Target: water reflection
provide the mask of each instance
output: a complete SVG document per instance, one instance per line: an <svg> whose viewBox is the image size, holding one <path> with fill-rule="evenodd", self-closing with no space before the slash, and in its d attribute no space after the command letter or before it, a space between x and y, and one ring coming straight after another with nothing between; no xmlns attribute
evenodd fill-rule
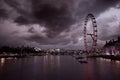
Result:
<svg viewBox="0 0 120 80"><path fill-rule="evenodd" d="M43 57L43 70L44 70L44 73L47 73L48 71L51 70L51 71L56 68L60 68L60 56L58 56L56 55L55 57L54 55L47 55ZM48 67L50 67L48 68ZM48 70L48 69L50 69Z"/></svg>
<svg viewBox="0 0 120 80"><path fill-rule="evenodd" d="M86 64L81 64L75 60L74 59L74 58L70 56L47 55L45 56L36 56L28 58L10 59L0 58L0 80L119 80L120 78L119 73L120 75L120 61L111 61L100 58L94 59L88 59L88 63ZM1 67L2 65L2 69Z"/></svg>
<svg viewBox="0 0 120 80"><path fill-rule="evenodd" d="M44 57L43 62L43 72L46 73L47 73L48 60L48 56L44 56L43 59Z"/></svg>
<svg viewBox="0 0 120 80"><path fill-rule="evenodd" d="M109 62L115 62L116 64L120 64L120 61L116 60L107 59L103 58L98 58L99 60Z"/></svg>
<svg viewBox="0 0 120 80"><path fill-rule="evenodd" d="M0 66L2 67L5 63L5 58L0 58Z"/></svg>
<svg viewBox="0 0 120 80"><path fill-rule="evenodd" d="M0 58L0 66L3 67L6 62L13 60L17 60L17 58Z"/></svg>
<svg viewBox="0 0 120 80"><path fill-rule="evenodd" d="M84 68L85 70L85 80L91 80L91 67L90 69L91 66L89 64L84 66L86 67Z"/></svg>
<svg viewBox="0 0 120 80"><path fill-rule="evenodd" d="M60 56L55 57L57 58L57 67L60 68Z"/></svg>
<svg viewBox="0 0 120 80"><path fill-rule="evenodd" d="M118 64L120 64L120 61L114 61Z"/></svg>
<svg viewBox="0 0 120 80"><path fill-rule="evenodd" d="M56 56L56 57L52 55L48 55L44 56L44 59L43 60L45 64L46 65L50 64L51 66L54 65L58 65L56 66L60 67L60 56Z"/></svg>

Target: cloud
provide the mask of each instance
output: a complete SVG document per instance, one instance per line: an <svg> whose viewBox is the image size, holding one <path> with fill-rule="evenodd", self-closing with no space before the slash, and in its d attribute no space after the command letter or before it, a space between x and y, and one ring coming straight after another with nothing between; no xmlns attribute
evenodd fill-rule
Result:
<svg viewBox="0 0 120 80"><path fill-rule="evenodd" d="M103 40L107 40L117 38L119 35L120 37L120 14L119 16L120 12L120 9L115 8L111 8L107 10L100 15L97 19L98 25L99 35L99 39ZM104 36L103 34L104 32Z"/></svg>
<svg viewBox="0 0 120 80"><path fill-rule="evenodd" d="M15 23L19 23L19 25L27 25L32 23L28 20L29 19L22 17L24 16L21 16L17 17L14 21Z"/></svg>
<svg viewBox="0 0 120 80"><path fill-rule="evenodd" d="M5 19L9 18L8 17L8 15L5 9L0 9L0 20Z"/></svg>
<svg viewBox="0 0 120 80"><path fill-rule="evenodd" d="M0 38L2 38L2 41L6 40L9 34L14 36L14 40L12 41L20 39L19 42L19 44L23 44L25 42L27 43L25 44L38 45L45 47L55 47L55 45L58 47L65 47L63 48L71 47L72 49L72 46L79 49L82 45L83 47L83 38L82 40L83 34L83 26L85 18L88 13L93 13L95 16L97 20L98 24L99 39L101 42L107 39L113 38L113 36L117 36L119 32L119 30L117 33L118 27L114 28L114 30L112 26L116 26L119 25L114 22L117 21L118 21L119 9L119 0L72 0L0 0L5 5L2 7L2 11L0 8L0 14L1 12L0 18L2 18L6 19L4 24L6 24L7 25L1 33L5 34L6 30L6 28L11 30L11 33L4 35L5 38L1 37L0 35ZM111 8L115 8L113 9L114 11L117 7L116 13L112 13L112 12ZM8 43L12 44L15 43L11 41L9 42L8 40ZM2 25L2 23L0 23L0 26L4 27L6 25ZM113 14L118 17L116 17L114 18L110 16L114 16ZM110 34L111 29L113 29L113 31L111 32L114 34ZM102 33L106 33L106 35L102 35ZM9 24L5 22L7 21L10 23ZM117 25L112 25L114 24L116 24ZM108 17L105 16L109 15L108 16ZM15 27L10 27L13 26Z"/></svg>

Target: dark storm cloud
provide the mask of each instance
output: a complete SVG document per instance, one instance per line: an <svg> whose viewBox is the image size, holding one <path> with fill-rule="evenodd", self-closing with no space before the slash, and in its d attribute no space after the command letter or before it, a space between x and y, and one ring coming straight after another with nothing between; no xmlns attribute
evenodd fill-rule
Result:
<svg viewBox="0 0 120 80"><path fill-rule="evenodd" d="M40 36L33 35L30 37L25 39L28 40L37 42L41 45L50 45L48 44L53 45L57 45L55 44L60 45L66 45L72 41L68 38L58 38L60 39L56 38L52 38L54 39L40 37Z"/></svg>
<svg viewBox="0 0 120 80"><path fill-rule="evenodd" d="M18 17L15 20L15 22L21 25L21 24L25 25L23 24L32 24L30 23L37 24L45 24L45 28L46 26L49 30L48 33L48 37L53 37L58 34L62 31L68 28L72 24L76 21L75 20L72 16L71 12L69 10L69 6L66 5L68 4L60 4L60 7L58 7L54 4L51 4L47 2L47 0L42 2L42 0L32 0L32 1L30 0L29 3L31 3L31 6L25 6L24 4L20 4L21 1L13 0L9 1L11 0L5 0L7 4L8 4L12 7L20 14L22 15ZM21 8L21 6L28 7L30 7L32 11L28 13L28 11L24 9ZM22 0L24 3L28 0ZM45 2L44 4L40 4L44 2Z"/></svg>
<svg viewBox="0 0 120 80"><path fill-rule="evenodd" d="M15 23L19 23L19 25L27 25L32 23L26 18L22 16L20 16L18 17L14 20Z"/></svg>
<svg viewBox="0 0 120 80"><path fill-rule="evenodd" d="M0 9L0 19L2 20L3 19L7 19L8 17L8 15L5 9Z"/></svg>
<svg viewBox="0 0 120 80"><path fill-rule="evenodd" d="M20 0L22 1L18 0L5 0L7 4L8 4L12 7L17 11L18 11L19 15L20 13L22 17L19 17L14 21L21 24L26 24L27 21L28 24L34 22L32 23L45 24L45 27L49 28L49 29L54 31L57 30L59 30L56 32L60 32L67 28L68 28L72 25L70 24L74 24L76 20L76 18L73 18L72 13L73 12L71 8L72 7L74 8L75 5L68 5L71 4L71 1L67 0L67 1L62 0L58 1L54 0ZM73 4L77 2L79 3L79 7L78 5L76 12L75 10L76 14L76 16L79 16L79 18L83 17L87 14L91 12L92 12L97 15L96 16L102 12L103 11L110 7L114 6L115 4L119 2L119 0L90 0L92 1L86 0L80 0L82 1L75 0L77 1L72 1L74 2ZM27 8L30 8L31 10L32 11L28 11ZM56 2L59 2L57 6L56 3ZM27 7L25 10L24 7ZM32 5L30 5L27 4L31 4ZM23 6L23 8L20 7ZM25 5L29 5L28 6L27 6ZM22 2L24 3L21 3ZM64 3L61 3L62 2Z"/></svg>
<svg viewBox="0 0 120 80"><path fill-rule="evenodd" d="M113 7L117 4L119 4L120 0L90 0L92 1L86 0L82 0L79 5L78 9L76 10L78 10L77 15L79 15L78 19L79 18L83 18L84 17L89 13L93 13L95 16L96 17L100 16L98 15L100 14L106 10L111 7ZM80 15L81 15L81 16L80 17Z"/></svg>
<svg viewBox="0 0 120 80"><path fill-rule="evenodd" d="M36 9L32 9L35 10L33 12L34 16L38 21L39 22L41 23L42 22L46 25L49 30L50 28L50 32L51 36L53 34L51 33L56 34L62 31L67 28L72 24L73 24L75 20L72 18L69 12L70 11L68 11L66 6L63 6L59 8L57 8L52 5L48 4L46 4L38 6ZM53 33L54 32L56 33Z"/></svg>
<svg viewBox="0 0 120 80"><path fill-rule="evenodd" d="M30 5L26 5L31 1L27 0L4 0L5 2L6 3L11 7L15 9L19 14L27 16L30 16L30 12L29 9ZM26 2L25 3L25 1L26 1ZM28 1L28 2L27 3L27 1ZM22 2L24 3L21 3ZM27 9L26 10L26 8L27 8Z"/></svg>

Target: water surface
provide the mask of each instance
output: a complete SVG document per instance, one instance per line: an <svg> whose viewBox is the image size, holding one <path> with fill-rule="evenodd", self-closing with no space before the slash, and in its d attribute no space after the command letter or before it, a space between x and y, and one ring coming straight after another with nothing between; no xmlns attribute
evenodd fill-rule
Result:
<svg viewBox="0 0 120 80"><path fill-rule="evenodd" d="M74 57L70 56L58 56L49 55L45 56L36 56L25 58L18 58L20 59L12 58L4 59L6 58L0 58L0 80L120 80L120 62L118 61L114 62L109 60L105 60L100 58L96 59L88 59L88 63L86 64L82 64L77 61Z"/></svg>

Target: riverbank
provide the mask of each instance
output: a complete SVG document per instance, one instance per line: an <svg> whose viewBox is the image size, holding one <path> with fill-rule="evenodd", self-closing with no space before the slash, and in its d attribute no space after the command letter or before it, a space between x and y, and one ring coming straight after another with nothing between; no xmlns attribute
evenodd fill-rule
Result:
<svg viewBox="0 0 120 80"><path fill-rule="evenodd" d="M88 56L88 58L103 58L113 60L119 60L120 62L120 55L91 55L93 56Z"/></svg>
<svg viewBox="0 0 120 80"><path fill-rule="evenodd" d="M46 55L41 53L40 54L28 53L30 54L25 53L27 54L0 54L0 58L10 58L8 57L13 58L23 58L31 56L41 56Z"/></svg>

